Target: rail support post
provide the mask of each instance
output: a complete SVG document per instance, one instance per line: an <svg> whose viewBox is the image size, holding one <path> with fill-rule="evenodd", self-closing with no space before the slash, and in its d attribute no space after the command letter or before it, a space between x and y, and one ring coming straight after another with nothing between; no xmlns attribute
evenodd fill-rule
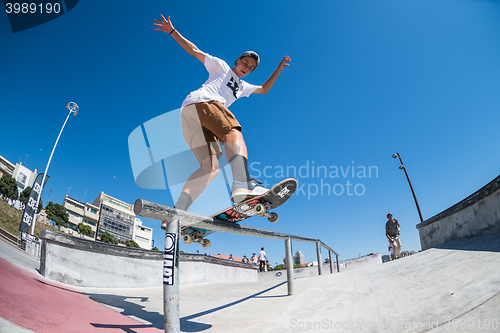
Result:
<svg viewBox="0 0 500 333"><path fill-rule="evenodd" d="M318 275L322 275L322 265L321 250L321 246L320 242L316 242L317 257L318 267Z"/></svg>
<svg viewBox="0 0 500 333"><path fill-rule="evenodd" d="M293 275L294 275L293 267L294 265L292 255L292 246L291 244L292 242L290 238L289 238L285 240L286 256L287 281L288 293L289 296L293 295L294 289L293 290L294 279Z"/></svg>
<svg viewBox="0 0 500 333"><path fill-rule="evenodd" d="M179 257L180 225L178 217L174 216L168 224L165 235L165 248L163 258L163 291L164 313L164 333L180 333L179 298Z"/></svg>
<svg viewBox="0 0 500 333"><path fill-rule="evenodd" d="M337 272L339 273L340 272L339 265L339 257L340 256L336 255L336 260Z"/></svg>
<svg viewBox="0 0 500 333"><path fill-rule="evenodd" d="M330 274L333 274L333 264L332 257L333 259L332 253L333 252L329 251L329 262L330 270Z"/></svg>

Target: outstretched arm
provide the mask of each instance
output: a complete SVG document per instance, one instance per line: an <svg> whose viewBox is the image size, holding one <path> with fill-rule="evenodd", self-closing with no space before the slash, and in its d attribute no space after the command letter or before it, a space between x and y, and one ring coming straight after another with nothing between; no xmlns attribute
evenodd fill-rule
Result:
<svg viewBox="0 0 500 333"><path fill-rule="evenodd" d="M281 61L278 67L268 80L263 84L261 88L259 88L252 93L257 94L267 94L273 85L283 69L287 66L290 66L288 62L291 62L291 58L289 56L285 56Z"/></svg>
<svg viewBox="0 0 500 333"><path fill-rule="evenodd" d="M191 42L182 36L173 26L170 20L170 16L168 16L166 20L162 14L161 16L162 20L161 22L155 19L153 25L154 25L160 28L153 30L155 31L163 31L170 34L178 43L181 46L191 55L203 63L205 62L205 54L201 51Z"/></svg>

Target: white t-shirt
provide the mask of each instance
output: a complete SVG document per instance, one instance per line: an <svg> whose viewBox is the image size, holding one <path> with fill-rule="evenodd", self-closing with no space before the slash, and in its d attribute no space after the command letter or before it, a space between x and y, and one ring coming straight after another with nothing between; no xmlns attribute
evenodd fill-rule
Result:
<svg viewBox="0 0 500 333"><path fill-rule="evenodd" d="M195 103L212 101L213 100L218 101L228 108L237 99L241 97L248 97L257 89L261 87L250 84L242 80L234 73L226 62L220 59L205 53L205 61L204 65L209 73L209 78L199 89L190 93L183 102L181 108L183 108L187 105Z"/></svg>
<svg viewBox="0 0 500 333"><path fill-rule="evenodd" d="M266 259L265 251L261 250L263 251L260 251L259 256L259 260L261 261L265 261Z"/></svg>

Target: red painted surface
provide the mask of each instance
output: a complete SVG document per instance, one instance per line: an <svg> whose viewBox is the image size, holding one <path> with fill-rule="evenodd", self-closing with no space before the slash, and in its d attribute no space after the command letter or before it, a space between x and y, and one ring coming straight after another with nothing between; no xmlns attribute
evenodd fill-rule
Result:
<svg viewBox="0 0 500 333"><path fill-rule="evenodd" d="M0 316L14 324L39 333L104 332L124 332L153 333L164 332L157 328L148 326L118 313L92 300L80 292L58 283L47 280L37 274L24 270L0 257Z"/></svg>

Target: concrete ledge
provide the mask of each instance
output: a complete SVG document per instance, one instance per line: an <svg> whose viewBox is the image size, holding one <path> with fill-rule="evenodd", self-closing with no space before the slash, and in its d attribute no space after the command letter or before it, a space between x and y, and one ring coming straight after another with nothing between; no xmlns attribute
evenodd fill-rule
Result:
<svg viewBox="0 0 500 333"><path fill-rule="evenodd" d="M240 262L224 259L219 258L206 255L192 254L181 253L181 262L203 262L221 265L224 266L236 267L244 269L257 270L257 269L254 265L247 263Z"/></svg>
<svg viewBox="0 0 500 333"><path fill-rule="evenodd" d="M422 250L424 250L441 245L455 239L466 238L486 235L500 233L500 175L492 181L476 192L453 206L416 226L419 232Z"/></svg>
<svg viewBox="0 0 500 333"><path fill-rule="evenodd" d="M266 281L287 281L287 270L278 270L274 271L262 272L258 274L258 278L259 282ZM311 267L294 268L294 272L293 275L294 279L299 278L305 278L309 277L318 276L318 266L309 266ZM330 274L330 264L322 264L323 275ZM336 274L336 267L334 271Z"/></svg>
<svg viewBox="0 0 500 333"><path fill-rule="evenodd" d="M339 264L340 272L350 270L356 270L362 268L379 264L382 264L382 258L381 253L378 253L370 255L364 257L352 259L340 262Z"/></svg>
<svg viewBox="0 0 500 333"><path fill-rule="evenodd" d="M40 262L40 271L43 276L56 281L77 286L102 287L150 287L162 285L163 253L159 251L152 251L115 245L88 240L47 230L43 230L40 235L42 242L42 248ZM257 281L257 272L251 265L203 255L180 254L180 284L212 283L245 282L252 282Z"/></svg>
<svg viewBox="0 0 500 333"><path fill-rule="evenodd" d="M381 253L371 255L354 259L339 262L339 268L340 272L351 270L363 269L365 267L370 267L378 264L382 264L382 258ZM272 280L279 281L284 281L287 279L286 270L279 270L277 271L272 271L259 273L258 276L259 281L268 281ZM294 278L303 278L317 276L318 274L318 266L309 266L311 267L294 268ZM322 264L322 274L326 275L330 274L330 264ZM334 268L333 273L336 274L336 263L334 263Z"/></svg>
<svg viewBox="0 0 500 333"><path fill-rule="evenodd" d="M48 241L52 243L57 243L60 245L95 252L97 252L139 258L162 258L162 253L158 251L153 251L137 248L127 247L81 238L58 232L47 229L45 229L40 232L40 238Z"/></svg>

